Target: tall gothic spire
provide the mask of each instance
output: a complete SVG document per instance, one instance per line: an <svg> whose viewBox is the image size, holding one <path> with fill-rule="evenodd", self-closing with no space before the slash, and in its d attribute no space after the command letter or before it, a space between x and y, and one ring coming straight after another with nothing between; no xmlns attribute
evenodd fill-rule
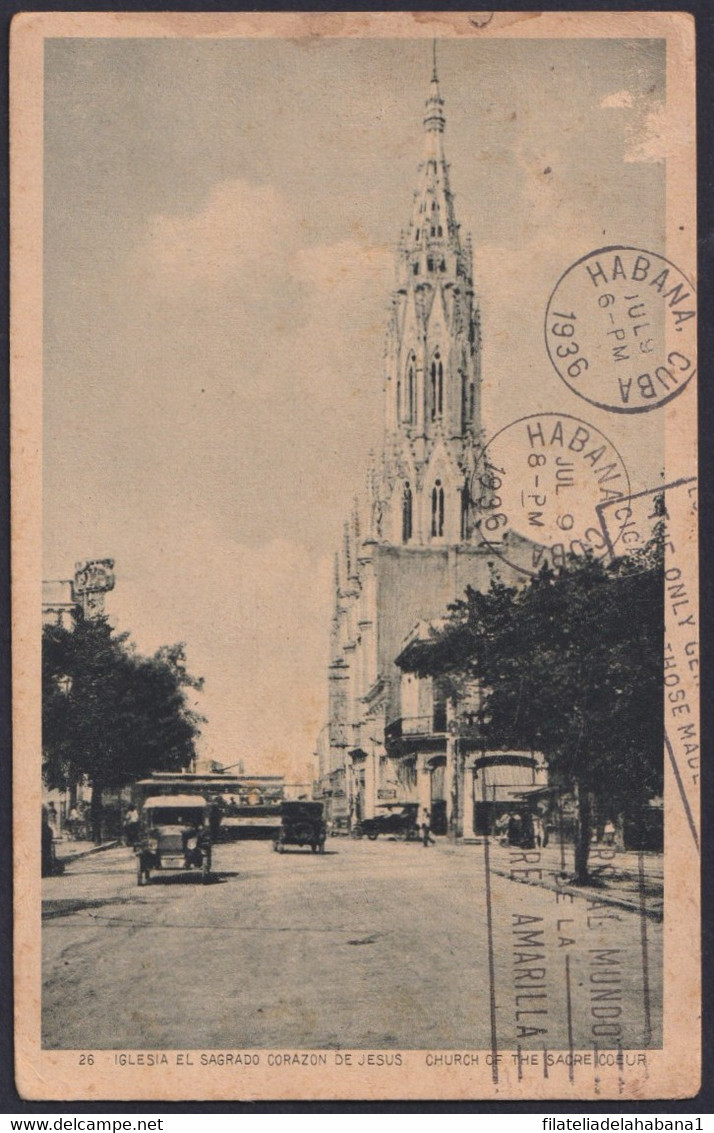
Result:
<svg viewBox="0 0 714 1133"><path fill-rule="evenodd" d="M375 485L382 537L399 542L425 543L436 541L459 543L468 537L468 518L463 512L464 486L473 467L475 439L480 436L480 345L478 311L473 289L470 243L462 242L449 181L449 168L444 153L445 117L434 44L431 71L423 121L423 157L418 170L409 223L398 245L397 280L385 353L385 433L387 438L382 485Z"/></svg>
<svg viewBox="0 0 714 1133"><path fill-rule="evenodd" d="M433 40L433 64L429 97L426 103L426 114L424 120L424 125L428 135L432 133L442 134L445 126L445 119L443 113L444 102L440 94L438 78L436 55L436 40Z"/></svg>
<svg viewBox="0 0 714 1133"><path fill-rule="evenodd" d="M429 271L429 253L438 267L444 261L444 270L455 276L464 274L465 261L462 256L452 194L450 189L448 165L445 158L443 144L445 127L444 102L440 92L436 58L436 42L434 41L431 79L424 114L424 146L423 159L419 167L417 188L414 195L410 224L401 244L411 272L422 276ZM413 266L416 261L419 265L418 270Z"/></svg>

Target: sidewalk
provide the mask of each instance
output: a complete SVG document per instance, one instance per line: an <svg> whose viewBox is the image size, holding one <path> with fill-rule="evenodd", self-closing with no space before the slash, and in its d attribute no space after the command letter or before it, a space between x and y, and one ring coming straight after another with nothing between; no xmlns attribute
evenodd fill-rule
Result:
<svg viewBox="0 0 714 1133"><path fill-rule="evenodd" d="M97 845L87 840L78 840L61 837L54 842L57 859L66 865L74 861L96 853L111 849L121 845L120 839L107 841Z"/></svg>
<svg viewBox="0 0 714 1133"><path fill-rule="evenodd" d="M592 884L583 887L572 883L574 868L574 849L572 845L549 844L546 848L528 850L500 845L492 840L489 848L490 866L493 872L519 882L559 891L633 911L657 921L662 921L663 908L664 858L662 854L649 852L620 851L613 847L593 845L589 862Z"/></svg>

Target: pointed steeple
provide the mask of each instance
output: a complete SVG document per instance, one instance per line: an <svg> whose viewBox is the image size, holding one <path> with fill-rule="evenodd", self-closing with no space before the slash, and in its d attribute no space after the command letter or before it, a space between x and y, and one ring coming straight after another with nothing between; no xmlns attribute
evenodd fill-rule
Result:
<svg viewBox="0 0 714 1133"><path fill-rule="evenodd" d="M433 39L433 63L429 97L426 102L426 112L424 120L424 125L428 138L431 133L442 134L445 126L445 120L443 112L444 103L440 93L437 68L436 49L436 40Z"/></svg>
<svg viewBox="0 0 714 1133"><path fill-rule="evenodd" d="M402 253L408 273L428 278L431 273L447 273L447 278L465 277L466 261L462 253L449 179L449 170L444 153L443 142L446 123L443 98L440 91L436 57L436 41L434 41L431 78L423 122L425 134L423 159L419 167L417 188L414 197L410 225L401 242Z"/></svg>
<svg viewBox="0 0 714 1133"><path fill-rule="evenodd" d="M472 252L469 240L462 240L456 217L444 147L446 121L434 43L423 123L423 158L419 165L409 225L398 244L397 279L385 352L385 427L390 459L373 494L379 501L381 537L399 542L461 541L465 527L459 509L464 483L472 467L475 438L480 437L480 352L479 315L472 282ZM409 489L410 519L404 520L405 488Z"/></svg>

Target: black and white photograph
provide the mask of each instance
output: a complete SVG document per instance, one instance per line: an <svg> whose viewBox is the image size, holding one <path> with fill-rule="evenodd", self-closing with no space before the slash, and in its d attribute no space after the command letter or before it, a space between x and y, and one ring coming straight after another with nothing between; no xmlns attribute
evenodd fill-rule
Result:
<svg viewBox="0 0 714 1133"><path fill-rule="evenodd" d="M28 13L13 23L13 469L14 547L17 1081L26 1098L631 1098L691 1096L699 1077L699 783L693 22L685 14L458 14L121 15Z"/></svg>

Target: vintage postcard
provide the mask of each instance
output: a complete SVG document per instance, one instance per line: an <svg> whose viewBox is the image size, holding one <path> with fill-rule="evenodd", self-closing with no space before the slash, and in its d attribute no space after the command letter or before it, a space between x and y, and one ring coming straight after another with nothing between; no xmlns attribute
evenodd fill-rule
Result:
<svg viewBox="0 0 714 1133"><path fill-rule="evenodd" d="M694 19L674 13L33 14L14 19L11 44L12 335L16 1076L25 1099L662 1099L694 1096L700 1077L697 437Z"/></svg>

